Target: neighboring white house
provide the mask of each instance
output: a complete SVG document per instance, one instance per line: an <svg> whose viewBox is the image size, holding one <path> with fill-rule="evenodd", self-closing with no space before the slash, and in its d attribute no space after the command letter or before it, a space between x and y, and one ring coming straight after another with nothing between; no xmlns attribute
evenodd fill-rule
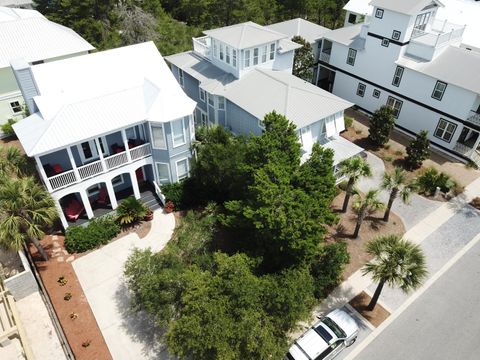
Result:
<svg viewBox="0 0 480 360"><path fill-rule="evenodd" d="M23 100L10 66L10 62L21 57L31 64L36 64L84 54L95 49L91 45L72 30L48 20L38 12L34 10L17 9L5 7L0 7L0 125L5 123L10 118L17 120L23 118Z"/></svg>
<svg viewBox="0 0 480 360"><path fill-rule="evenodd" d="M64 228L81 217L85 212L88 219L116 208L120 198L133 194L137 199L141 197L142 185L158 191L158 184L175 182L188 176L194 130L192 114L196 104L181 89L153 42L144 43L33 66L22 60L12 61L12 67L24 97L32 115L14 124L14 129L27 155L35 159L41 179L56 202Z"/></svg>
<svg viewBox="0 0 480 360"><path fill-rule="evenodd" d="M0 0L0 6L5 7L11 7L27 9L32 9L33 7L33 1L31 0Z"/></svg>
<svg viewBox="0 0 480 360"><path fill-rule="evenodd" d="M373 8L372 16L367 16L365 22L335 30L325 35L323 43L317 82L319 86L355 104L370 113L384 105L392 106L397 121L395 126L413 136L423 129L428 130L431 143L437 148L459 158L472 160L480 164L479 150L480 134L480 54L475 47L462 46L462 38L466 25L458 25L437 19L437 13L444 5L438 0L374 0L369 3Z"/></svg>
<svg viewBox="0 0 480 360"><path fill-rule="evenodd" d="M188 95L197 102L195 117L197 125L221 125L235 133L249 135L260 135L264 129L262 121L265 115L273 110L284 115L297 126L298 136L303 146L304 160L309 157L313 143L320 142L323 146L335 149L335 165L344 159L362 152L361 148L340 137L339 133L345 129L343 112L353 104L327 92L291 74L292 70L294 51L299 45L290 41L290 36L250 22L207 31L205 37L193 39L194 50L166 57L178 81Z"/></svg>

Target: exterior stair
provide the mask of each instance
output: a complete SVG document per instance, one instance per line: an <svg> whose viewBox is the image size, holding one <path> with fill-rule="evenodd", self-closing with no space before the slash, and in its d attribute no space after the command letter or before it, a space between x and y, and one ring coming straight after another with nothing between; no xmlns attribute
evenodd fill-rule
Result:
<svg viewBox="0 0 480 360"><path fill-rule="evenodd" d="M162 208L160 200L156 194L153 186L147 183L142 186L140 190L141 192L141 196L140 201L147 206L152 210L158 210L156 209Z"/></svg>

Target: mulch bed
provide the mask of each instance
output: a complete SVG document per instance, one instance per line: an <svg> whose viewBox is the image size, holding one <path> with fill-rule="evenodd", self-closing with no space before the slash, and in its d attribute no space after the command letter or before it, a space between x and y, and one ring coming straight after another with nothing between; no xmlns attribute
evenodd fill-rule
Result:
<svg viewBox="0 0 480 360"><path fill-rule="evenodd" d="M43 261L34 247L30 246L30 250L36 266L53 305L67 339L77 360L108 360L112 358L98 325L73 268L71 262L77 256L68 254L64 247L64 237L59 235L54 242L53 236L48 235L41 242L50 258L47 262ZM62 276L68 281L62 287L57 280ZM71 293L71 299L67 301L64 298L67 293Z"/></svg>
<svg viewBox="0 0 480 360"><path fill-rule="evenodd" d="M390 313L386 310L379 304L377 303L373 311L368 311L367 307L371 299L369 295L364 292L362 292L352 299L349 304L368 321L375 327L377 327L385 320L389 317Z"/></svg>
<svg viewBox="0 0 480 360"><path fill-rule="evenodd" d="M360 230L359 237L355 239L352 236L355 228L357 216L353 211L351 205L354 201L353 196L350 201L349 208L346 213L341 213L340 210L342 206L345 192L341 192L332 202L332 206L340 218L338 225L329 227L326 240L330 242L338 241L342 240L346 241L350 258L350 262L346 267L343 274L343 278L346 279L362 267L362 266L373 258L365 252L365 246L368 241L379 235L394 234L404 235L405 229L402 221L397 215L392 212L390 214L390 218L388 223L383 221L383 210L366 217Z"/></svg>

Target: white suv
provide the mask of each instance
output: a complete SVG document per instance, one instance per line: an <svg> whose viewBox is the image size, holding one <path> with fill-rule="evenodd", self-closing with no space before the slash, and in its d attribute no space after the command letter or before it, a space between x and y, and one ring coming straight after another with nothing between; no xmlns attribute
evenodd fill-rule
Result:
<svg viewBox="0 0 480 360"><path fill-rule="evenodd" d="M329 360L334 358L341 351L355 342L359 331L357 323L349 314L342 310L336 309L323 318L299 338L295 342L290 348L284 360Z"/></svg>

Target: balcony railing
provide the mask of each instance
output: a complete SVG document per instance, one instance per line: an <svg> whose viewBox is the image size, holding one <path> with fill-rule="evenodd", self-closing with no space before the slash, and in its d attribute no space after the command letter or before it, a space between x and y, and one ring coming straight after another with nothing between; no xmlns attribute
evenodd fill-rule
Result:
<svg viewBox="0 0 480 360"><path fill-rule="evenodd" d="M330 55L329 53L321 52L320 55L320 61L324 62L329 63L330 59Z"/></svg>
<svg viewBox="0 0 480 360"><path fill-rule="evenodd" d="M210 55L211 40L209 36L203 36L205 37L193 38L193 43L194 51L199 54L203 56L208 58Z"/></svg>
<svg viewBox="0 0 480 360"><path fill-rule="evenodd" d="M467 119L469 122L474 124L480 126L480 113L478 113L474 111L470 111L470 114Z"/></svg>
<svg viewBox="0 0 480 360"><path fill-rule="evenodd" d="M77 177L74 170L70 170L48 178L47 181L52 190L56 190L73 184L98 175L132 162L151 155L151 147L149 143L147 143L125 151L121 152L105 158L104 161L105 167L101 159L77 168L78 178ZM127 153L127 151L130 153L130 162Z"/></svg>
<svg viewBox="0 0 480 360"><path fill-rule="evenodd" d="M449 23L445 21L434 20L432 24L431 29L427 30L414 29L411 36L411 40L420 43L424 45L436 47L446 44L454 40L462 38L465 26Z"/></svg>

